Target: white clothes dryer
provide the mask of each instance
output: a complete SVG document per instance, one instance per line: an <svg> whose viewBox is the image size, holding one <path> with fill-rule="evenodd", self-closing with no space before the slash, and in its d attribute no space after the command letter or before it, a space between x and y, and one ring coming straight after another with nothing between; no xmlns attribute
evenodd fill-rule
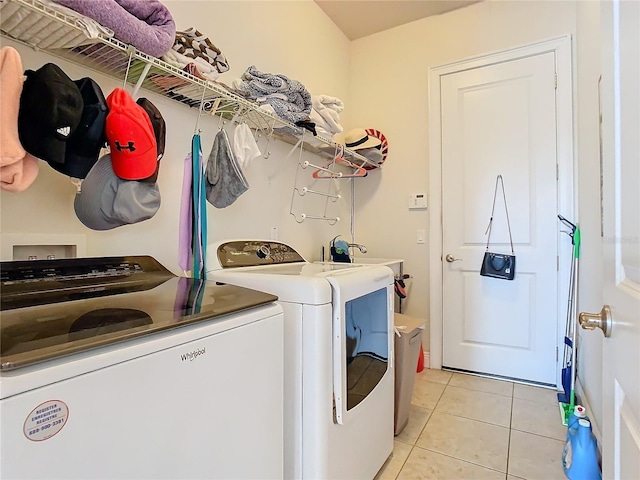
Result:
<svg viewBox="0 0 640 480"><path fill-rule="evenodd" d="M208 249L207 276L209 280L257 289L276 295L284 313L284 477L290 479L373 479L393 450L394 388L393 345L393 272L386 266L355 266L351 264L319 264L307 262L295 249L281 242L257 240L236 240L212 244Z"/></svg>

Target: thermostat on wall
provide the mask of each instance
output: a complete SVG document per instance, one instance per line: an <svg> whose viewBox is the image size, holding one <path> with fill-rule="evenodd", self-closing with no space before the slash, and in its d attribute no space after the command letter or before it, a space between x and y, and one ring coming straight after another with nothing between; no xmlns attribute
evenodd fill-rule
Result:
<svg viewBox="0 0 640 480"><path fill-rule="evenodd" d="M427 204L427 194L423 193L419 193L417 194L413 194L409 196L409 200L408 207L410 209L427 209L428 205Z"/></svg>

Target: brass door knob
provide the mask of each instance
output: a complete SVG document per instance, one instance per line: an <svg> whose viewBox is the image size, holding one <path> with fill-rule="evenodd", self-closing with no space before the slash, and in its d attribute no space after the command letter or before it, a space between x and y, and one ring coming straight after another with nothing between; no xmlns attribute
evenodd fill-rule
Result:
<svg viewBox="0 0 640 480"><path fill-rule="evenodd" d="M593 313L581 312L578 319L580 325L583 329L592 330L599 328L603 331L605 337L610 337L612 326L612 320L610 307L608 305L604 305L600 313L595 314Z"/></svg>
<svg viewBox="0 0 640 480"><path fill-rule="evenodd" d="M461 261L463 259L459 258L455 258L452 254L448 254L445 256L445 260L450 263L457 261Z"/></svg>

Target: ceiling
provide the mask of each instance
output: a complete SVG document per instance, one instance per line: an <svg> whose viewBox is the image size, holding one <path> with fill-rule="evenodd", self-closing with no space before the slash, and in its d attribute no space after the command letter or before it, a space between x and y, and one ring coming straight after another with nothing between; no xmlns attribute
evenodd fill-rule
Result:
<svg viewBox="0 0 640 480"><path fill-rule="evenodd" d="M353 40L426 17L443 13L467 6L482 0L315 0L320 7L350 40Z"/></svg>

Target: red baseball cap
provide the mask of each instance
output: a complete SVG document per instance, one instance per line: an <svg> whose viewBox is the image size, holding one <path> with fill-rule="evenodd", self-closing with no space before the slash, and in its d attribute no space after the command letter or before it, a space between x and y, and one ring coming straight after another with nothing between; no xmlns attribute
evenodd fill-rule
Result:
<svg viewBox="0 0 640 480"><path fill-rule="evenodd" d="M126 90L117 87L106 99L109 110L106 120L106 134L110 149L113 171L119 177L125 180L142 180L154 174L157 166L157 148L154 130L149 117L145 110L137 104Z"/></svg>

